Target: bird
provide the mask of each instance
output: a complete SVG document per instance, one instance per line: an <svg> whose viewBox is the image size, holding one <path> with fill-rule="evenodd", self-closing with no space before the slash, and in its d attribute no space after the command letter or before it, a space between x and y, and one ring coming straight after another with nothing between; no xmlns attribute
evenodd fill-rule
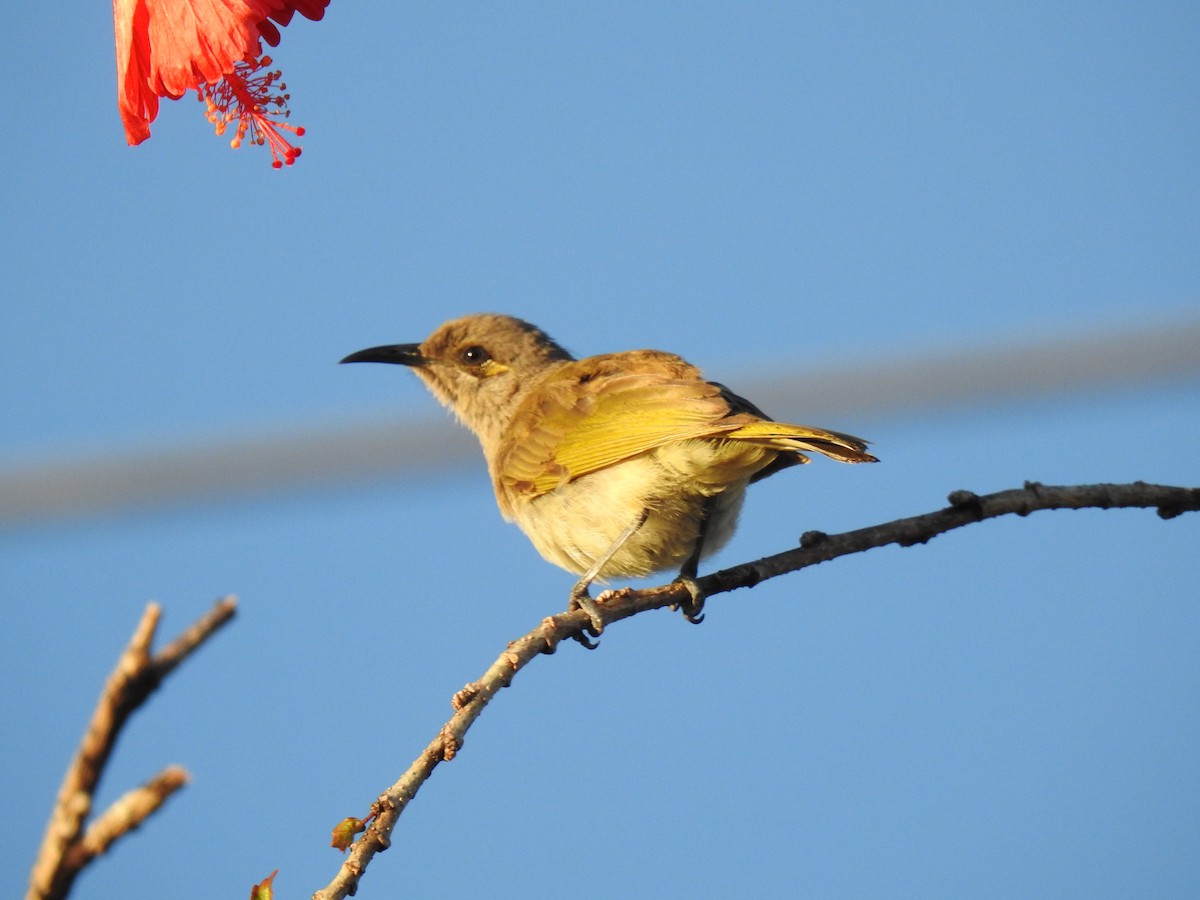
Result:
<svg viewBox="0 0 1200 900"><path fill-rule="evenodd" d="M790 467L808 462L814 452L844 463L876 462L865 440L846 433L774 421L752 403L702 375L701 370L671 352L642 349L575 358L541 329L515 316L482 312L447 321L422 342L375 346L347 355L340 363L383 363L407 366L480 442L502 517L516 523L546 560L580 577L570 592L570 607L586 610L593 637L604 630L603 614L589 592L590 585L677 569L691 599L679 605L688 621L701 622L704 597L696 582L699 562L724 546L734 532L748 485Z"/></svg>

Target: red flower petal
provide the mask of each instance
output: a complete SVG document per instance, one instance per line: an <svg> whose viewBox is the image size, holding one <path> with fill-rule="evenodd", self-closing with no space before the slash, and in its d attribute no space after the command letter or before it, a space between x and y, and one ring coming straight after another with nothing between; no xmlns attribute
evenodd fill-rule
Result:
<svg viewBox="0 0 1200 900"><path fill-rule="evenodd" d="M128 143L136 145L150 136L149 124L157 116L159 97L179 98L188 90L220 82L241 61L256 61L261 51L260 36L275 46L280 38L277 25L285 26L296 11L313 21L321 19L330 0L113 0L117 66L118 103Z"/></svg>
<svg viewBox="0 0 1200 900"><path fill-rule="evenodd" d="M177 98L197 85L216 82L240 60L257 57L260 51L258 24L269 12L268 0L140 0L149 6L149 39L152 50L149 87L160 95Z"/></svg>
<svg viewBox="0 0 1200 900"><path fill-rule="evenodd" d="M139 144L150 136L149 124L157 115L159 98L148 86L150 47L148 31L148 12L141 0L113 0L117 70L118 104L125 130L127 142L131 145Z"/></svg>
<svg viewBox="0 0 1200 900"><path fill-rule="evenodd" d="M258 25L261 36L272 46L278 46L280 35L278 28L287 26L295 12L299 12L305 17L313 21L320 21L330 0L272 0L272 8L268 18L260 21Z"/></svg>

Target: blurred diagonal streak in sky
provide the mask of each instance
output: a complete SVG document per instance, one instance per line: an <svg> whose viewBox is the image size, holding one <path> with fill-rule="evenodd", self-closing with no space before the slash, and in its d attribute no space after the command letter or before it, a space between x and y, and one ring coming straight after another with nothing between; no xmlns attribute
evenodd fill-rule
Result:
<svg viewBox="0 0 1200 900"><path fill-rule="evenodd" d="M356 426L311 427L302 431L262 433L224 442L8 467L0 472L0 528L174 505L245 498L269 491L313 489L369 479L415 477L475 460L479 452L466 431L440 419L401 424L383 419ZM1200 319L1155 327L1001 346L949 348L943 354L776 375L730 385L778 417L796 417L824 426L860 429L864 421L899 415L935 415L955 409L983 407L1069 392L1099 391L1184 378L1200 373Z"/></svg>

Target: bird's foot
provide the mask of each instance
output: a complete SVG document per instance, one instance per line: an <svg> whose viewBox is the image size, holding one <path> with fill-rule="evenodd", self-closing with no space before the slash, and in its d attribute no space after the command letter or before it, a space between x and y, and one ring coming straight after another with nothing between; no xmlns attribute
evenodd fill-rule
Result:
<svg viewBox="0 0 1200 900"><path fill-rule="evenodd" d="M582 609L588 616L590 623L583 631L571 636L587 649L595 649L599 644L589 639L599 637L603 632L605 623L599 608L588 592L589 582L580 580L572 589L568 606L568 610Z"/></svg>
<svg viewBox="0 0 1200 900"><path fill-rule="evenodd" d="M679 609L687 621L693 624L700 624L704 618L703 610L705 602L705 595L694 577L681 574L673 583L681 585L686 589L689 595L689 599L680 603L670 605L672 610Z"/></svg>

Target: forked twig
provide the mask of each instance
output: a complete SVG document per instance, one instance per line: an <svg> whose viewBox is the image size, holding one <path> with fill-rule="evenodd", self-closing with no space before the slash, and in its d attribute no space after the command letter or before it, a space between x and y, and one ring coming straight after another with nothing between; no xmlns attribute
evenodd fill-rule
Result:
<svg viewBox="0 0 1200 900"><path fill-rule="evenodd" d="M63 900L82 869L121 837L136 828L189 780L185 769L171 765L139 787L122 796L84 828L91 809L96 788L119 735L129 716L149 698L166 676L236 614L236 598L227 596L157 654L150 651L162 610L158 604L149 603L132 638L109 676L79 747L65 775L31 874L25 900Z"/></svg>

